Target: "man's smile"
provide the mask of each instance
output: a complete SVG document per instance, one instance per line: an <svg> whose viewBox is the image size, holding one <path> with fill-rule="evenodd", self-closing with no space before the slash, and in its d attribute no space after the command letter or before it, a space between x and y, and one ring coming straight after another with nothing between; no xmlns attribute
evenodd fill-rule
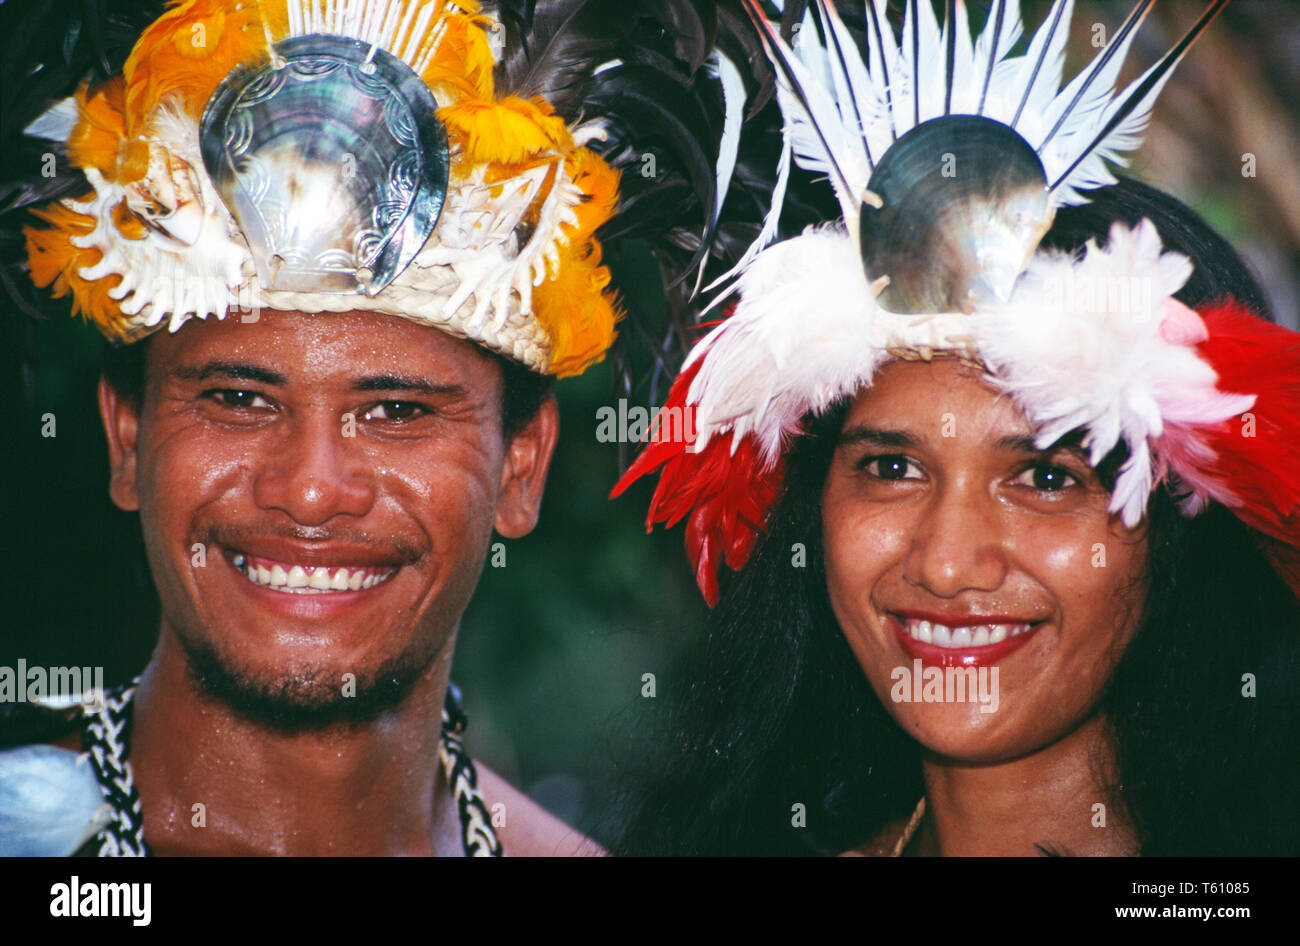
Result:
<svg viewBox="0 0 1300 946"><path fill-rule="evenodd" d="M328 566L282 562L235 552L231 557L232 564L252 582L260 586L287 593L314 594L363 590L383 582L396 573L397 568L376 568L368 566Z"/></svg>
<svg viewBox="0 0 1300 946"><path fill-rule="evenodd" d="M410 562L410 556L365 545L342 543L308 544L271 537L248 537L235 540L239 546L222 545L222 557L239 577L238 584L247 590L260 605L283 615L319 619L341 617L344 612L368 602Z"/></svg>

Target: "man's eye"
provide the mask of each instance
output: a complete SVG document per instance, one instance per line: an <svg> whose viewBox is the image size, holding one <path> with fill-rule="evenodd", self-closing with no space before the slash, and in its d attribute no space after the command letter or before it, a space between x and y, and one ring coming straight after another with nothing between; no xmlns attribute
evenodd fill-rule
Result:
<svg viewBox="0 0 1300 946"><path fill-rule="evenodd" d="M1080 481L1076 476L1060 466L1045 463L1035 465L1025 470L1015 481L1018 485L1030 486L1037 491L1049 493L1059 492L1073 485L1080 485Z"/></svg>
<svg viewBox="0 0 1300 946"><path fill-rule="evenodd" d="M883 480L892 481L921 478L919 468L906 457L901 455L882 455L864 458L858 466L871 475Z"/></svg>
<svg viewBox="0 0 1300 946"><path fill-rule="evenodd" d="M234 389L218 389L204 393L224 406L243 409L269 406L259 393L251 391Z"/></svg>
<svg viewBox="0 0 1300 946"><path fill-rule="evenodd" d="M386 401L369 408L363 415L363 419L370 420L407 421L432 413L430 409L420 403L405 401Z"/></svg>

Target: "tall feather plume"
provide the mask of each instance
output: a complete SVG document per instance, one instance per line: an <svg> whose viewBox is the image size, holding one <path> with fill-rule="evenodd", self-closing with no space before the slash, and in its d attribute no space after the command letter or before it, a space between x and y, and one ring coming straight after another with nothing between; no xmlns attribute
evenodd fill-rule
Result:
<svg viewBox="0 0 1300 946"><path fill-rule="evenodd" d="M995 66L1006 58L1022 34L1018 0L997 0L990 11L988 23L975 44L974 55L975 63L984 63L980 100L975 114L986 114L984 104L992 83Z"/></svg>
<svg viewBox="0 0 1300 946"><path fill-rule="evenodd" d="M852 37L832 2L821 0L817 8L827 40L828 58L837 98L841 102L848 101L852 107L846 113L862 141L868 169L874 170L871 146L867 132L878 119L887 105L861 59Z"/></svg>
<svg viewBox="0 0 1300 946"><path fill-rule="evenodd" d="M1135 149L1140 142L1140 134L1145 130L1154 102L1175 68L1196 40L1230 0L1215 0L1175 46L1141 76L1127 87L1105 111L1102 128L1082 149L1069 166L1049 185L1054 189L1070 178L1085 161L1100 161L1104 159L1121 162L1120 152Z"/></svg>
<svg viewBox="0 0 1300 946"><path fill-rule="evenodd" d="M746 10L759 32L769 58L777 68L779 86L798 103L798 110L786 109L788 133L793 137L793 147L802 164L829 172L842 204L850 205L845 196L854 191L853 183L845 168L848 156L839 107L827 88L815 80L764 15L756 0L742 0ZM806 16L805 23L812 25Z"/></svg>

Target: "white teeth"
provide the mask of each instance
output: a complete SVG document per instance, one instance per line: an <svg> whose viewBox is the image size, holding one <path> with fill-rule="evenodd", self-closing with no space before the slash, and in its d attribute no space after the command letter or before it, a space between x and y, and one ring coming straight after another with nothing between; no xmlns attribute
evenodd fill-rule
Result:
<svg viewBox="0 0 1300 946"><path fill-rule="evenodd" d="M372 587L391 578L398 569L391 569L381 572L363 568L351 569L340 567L332 569L325 566L306 567L295 565L288 572L279 564L273 564L269 570L263 565L250 563L245 555L238 554L231 557L232 563L253 583L287 593L312 594L359 590Z"/></svg>
<svg viewBox="0 0 1300 946"><path fill-rule="evenodd" d="M1034 625L1028 624L997 624L973 625L950 628L944 625L923 620L907 619L905 625L907 632L913 639L943 647L953 648L991 645L1029 631Z"/></svg>

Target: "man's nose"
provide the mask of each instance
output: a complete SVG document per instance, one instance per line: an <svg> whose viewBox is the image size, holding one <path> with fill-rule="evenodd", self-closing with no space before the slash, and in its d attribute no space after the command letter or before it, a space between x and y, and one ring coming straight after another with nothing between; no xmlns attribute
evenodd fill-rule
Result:
<svg viewBox="0 0 1300 946"><path fill-rule="evenodd" d="M965 591L993 591L1001 587L1008 574L1008 557L999 508L994 498L983 493L973 484L956 483L941 487L928 502L917 523L905 562L904 577L910 584L922 587L938 597L953 598Z"/></svg>
<svg viewBox="0 0 1300 946"><path fill-rule="evenodd" d="M371 509L375 496L374 470L357 438L344 436L344 424L339 415L323 410L314 410L298 415L285 423L282 436L268 456L261 458L254 485L254 500L260 507L280 509L301 525L321 525L337 515L362 517Z"/></svg>

